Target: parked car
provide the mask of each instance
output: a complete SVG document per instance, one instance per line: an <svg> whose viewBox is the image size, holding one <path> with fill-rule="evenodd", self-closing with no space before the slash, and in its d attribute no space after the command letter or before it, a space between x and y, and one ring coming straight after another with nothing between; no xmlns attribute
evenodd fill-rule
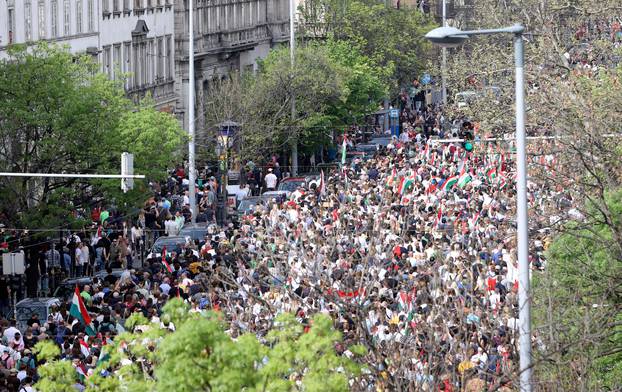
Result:
<svg viewBox="0 0 622 392"><path fill-rule="evenodd" d="M210 227L212 227L211 231L214 231L217 225L213 223L209 223L200 223L188 224L184 225L181 231L179 232L179 236L189 238L193 241L197 241L198 239L200 245L203 245L205 242L205 237L208 233L210 231Z"/></svg>
<svg viewBox="0 0 622 392"><path fill-rule="evenodd" d="M386 147L391 141L391 135L377 135L373 137L372 137L367 144L370 145L375 145L378 149L381 147Z"/></svg>
<svg viewBox="0 0 622 392"><path fill-rule="evenodd" d="M27 328L27 322L33 314L37 314L42 323L47 321L48 317L51 313L52 306L57 306L61 304L61 299L53 297L43 297L39 298L26 298L18 302L15 306L15 316L17 328L23 331Z"/></svg>
<svg viewBox="0 0 622 392"><path fill-rule="evenodd" d="M282 201L278 194L273 194L273 192L266 192L270 194L264 194L260 196L249 197L241 201L238 207L237 212L237 220L239 221L241 217L248 214L259 206L266 206L273 200L280 204Z"/></svg>
<svg viewBox="0 0 622 392"><path fill-rule="evenodd" d="M277 190L282 191L292 192L301 187L307 187L307 181L305 177L289 177L282 180L278 185Z"/></svg>
<svg viewBox="0 0 622 392"><path fill-rule="evenodd" d="M147 256L147 259L161 258L163 248L166 247L166 253L169 254L173 252L180 254L182 253L185 247L186 243L186 237L180 236L173 236L169 237L159 237L155 242L152 248ZM195 250L193 252L198 258L198 252Z"/></svg>
<svg viewBox="0 0 622 392"><path fill-rule="evenodd" d="M59 298L65 300L70 298L73 294L77 285L81 291L85 285L93 285L93 277L84 276L86 277L72 278L68 278L63 280L53 293L54 297ZM102 270L95 273L94 277L97 277L101 282L107 277L108 273L106 270ZM112 275L118 279L119 279L124 270L122 269L113 269L111 272Z"/></svg>

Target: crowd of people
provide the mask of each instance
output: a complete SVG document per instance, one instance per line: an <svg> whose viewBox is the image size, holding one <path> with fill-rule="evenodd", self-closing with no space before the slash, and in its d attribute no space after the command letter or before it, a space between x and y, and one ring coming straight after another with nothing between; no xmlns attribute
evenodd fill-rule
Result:
<svg viewBox="0 0 622 392"><path fill-rule="evenodd" d="M37 375L37 361L31 351L38 341L50 339L60 345L63 359L71 360L79 376L78 389L83 387L96 367L101 348L124 329L124 321L135 311L154 321L169 298L180 296L196 310L222 309L232 337L248 332L264 337L279 312L293 312L306 327L313 313L331 314L345 341L337 347L340 354L349 355L347 346L361 342L371 349L365 360L373 366L366 382L370 389L393 390L399 384L405 390L479 390L512 387L517 371L517 263L515 229L515 169L510 144L479 144L469 153L458 144L443 142L442 117L433 107L424 108L405 114L402 134L372 155L355 158L340 169L324 173L319 183L292 192L287 201L274 199L243 216L237 225L210 226L204 239L186 242L183 252L167 254L165 264L160 256L135 263L135 250L158 235L177 235L190 216L186 174L178 170L167 184L158 187L155 196L147 201L133 225L113 213L109 222L69 241L85 245L73 246L79 265L91 265L77 249L93 256L93 270L109 270L79 290L94 323L96 336L89 336L83 324L69 313L71 298L53 310L47 320L29 319L25 331L16 329L15 321L3 321L0 366L0 389L29 391ZM559 207L552 201L560 192L528 183L530 208L537 213ZM533 271L546 267L542 252L546 246L547 229L532 233L530 260ZM200 213L210 214L217 184L208 175L196 202L205 206ZM112 267L125 269L120 277L112 273ZM101 224L101 209L92 218Z"/></svg>

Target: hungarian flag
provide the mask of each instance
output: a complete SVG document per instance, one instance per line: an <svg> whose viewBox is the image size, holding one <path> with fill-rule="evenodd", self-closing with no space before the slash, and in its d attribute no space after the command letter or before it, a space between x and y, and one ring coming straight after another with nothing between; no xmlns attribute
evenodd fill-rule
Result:
<svg viewBox="0 0 622 392"><path fill-rule="evenodd" d="M399 191L400 195L403 195L408 188L408 187L412 186L413 182L413 179L411 178L403 178L400 184Z"/></svg>
<svg viewBox="0 0 622 392"><path fill-rule="evenodd" d="M472 230L475 226L478 220L480 215L479 212L475 214L469 222L469 225Z"/></svg>
<svg viewBox="0 0 622 392"><path fill-rule="evenodd" d="M497 170L496 166L491 166L493 167L488 168L486 172L486 176L489 180L493 180L496 176L497 174Z"/></svg>
<svg viewBox="0 0 622 392"><path fill-rule="evenodd" d="M80 295L80 290L76 284L75 290L70 309L70 314L85 326L86 333L90 336L95 336L96 332L94 328L91 320L83 301Z"/></svg>
<svg viewBox="0 0 622 392"><path fill-rule="evenodd" d="M458 186L462 188L468 184L470 181L471 183L472 178L469 173L465 173L467 172L461 174L458 180Z"/></svg>
<svg viewBox="0 0 622 392"><path fill-rule="evenodd" d="M401 310L404 311L410 311L411 307L411 296L407 293L403 291L402 290L399 294L398 302Z"/></svg>
<svg viewBox="0 0 622 392"><path fill-rule="evenodd" d="M445 182L442 187L442 190L447 191L449 191L458 181L459 177L456 175L452 176L450 176Z"/></svg>
<svg viewBox="0 0 622 392"><path fill-rule="evenodd" d="M162 252L162 262L165 267L169 273L172 273L173 271L166 259L166 247L163 247Z"/></svg>
<svg viewBox="0 0 622 392"><path fill-rule="evenodd" d="M84 340L80 339L79 341L81 353L85 356L83 357L87 358L90 354L90 349L88 345Z"/></svg>
<svg viewBox="0 0 622 392"><path fill-rule="evenodd" d="M324 196L326 193L326 187L324 173L322 169L320 177L319 194L320 196Z"/></svg>
<svg viewBox="0 0 622 392"><path fill-rule="evenodd" d="M442 217L442 206L439 206L439 207L438 211L437 216L434 223L434 227L437 227L439 222L441 221Z"/></svg>
<svg viewBox="0 0 622 392"><path fill-rule="evenodd" d="M388 177L387 182L387 187L391 187L395 181L397 177L397 171L395 167L393 167L391 175Z"/></svg>

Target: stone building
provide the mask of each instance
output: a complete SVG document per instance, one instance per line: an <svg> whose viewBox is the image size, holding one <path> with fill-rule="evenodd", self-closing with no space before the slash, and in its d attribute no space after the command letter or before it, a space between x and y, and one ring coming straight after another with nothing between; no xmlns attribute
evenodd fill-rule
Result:
<svg viewBox="0 0 622 392"><path fill-rule="evenodd" d="M197 130L202 128L202 102L213 80L224 76L232 71L251 72L256 71L256 60L267 55L272 46L289 41L289 0L194 0L194 25L195 85ZM181 0L175 3L175 51L176 89L178 98L177 113L187 130L188 120L185 115L187 107L189 37L188 30L189 23L188 0Z"/></svg>
<svg viewBox="0 0 622 392"><path fill-rule="evenodd" d="M125 88L131 98L139 99L149 94L154 98L156 107L176 114L187 127L186 108L188 77L188 0L0 0L0 59L6 58L8 45L16 43L34 43L41 40L68 46L73 53L85 53L94 56L101 66L101 70L112 78L126 77ZM196 102L200 103L214 77L221 77L232 71L255 71L258 57L265 57L272 46L289 40L289 0L194 0Z"/></svg>

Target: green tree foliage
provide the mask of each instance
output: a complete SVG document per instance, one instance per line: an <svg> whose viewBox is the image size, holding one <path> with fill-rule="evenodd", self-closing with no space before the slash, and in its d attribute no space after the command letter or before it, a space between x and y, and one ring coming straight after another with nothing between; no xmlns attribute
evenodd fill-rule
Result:
<svg viewBox="0 0 622 392"><path fill-rule="evenodd" d="M296 140L304 151L315 151L318 146L329 144L332 131L360 121L367 114L375 110L379 100L387 94L383 80L388 74L386 69L377 66L357 49L344 41L329 40L323 43L313 43L297 49L294 69L291 65L289 49L285 47L274 49L267 58L261 62L259 71L255 77L233 75L224 80L215 82L206 99L206 132L199 137L207 143L214 142L218 124L227 120L233 120L240 124L240 131L236 136L242 157L255 159L270 152L279 151L285 146ZM296 110L293 120L291 114L291 97L296 99Z"/></svg>
<svg viewBox="0 0 622 392"><path fill-rule="evenodd" d="M127 332L117 337L113 345L105 347L110 359L101 362L95 374L87 380L87 391L115 391L122 390L145 391L240 391L290 391L295 390L318 391L349 391L349 379L360 375L360 366L353 361L335 353L334 345L341 340L341 335L333 328L331 319L320 314L314 317L309 331L305 333L292 314L282 314L276 318L275 323L263 344L253 335L247 333L232 339L224 330L223 314L218 312L190 313L187 305L175 298L165 306L161 320L166 326L175 325L174 332L167 328L161 328L160 323L149 323L141 314L134 314L126 322L126 327L134 332ZM46 354L47 363L41 369L46 375L35 386L39 391L66 390L78 380L70 362L51 359L58 356L58 348L55 353L53 343L38 343L40 355ZM101 376L101 370L108 370L111 375L106 377ZM351 352L360 352L360 348L356 347Z"/></svg>
<svg viewBox="0 0 622 392"><path fill-rule="evenodd" d="M433 27L431 20L416 8L407 8L397 9L375 1L357 0L316 0L303 3L301 7L301 24L302 34L308 37L332 37L339 41L345 41L352 47L358 48L363 55L371 59L375 64L389 71L384 80L393 90L401 86L410 84L424 69L429 58L429 45L422 36Z"/></svg>
<svg viewBox="0 0 622 392"><path fill-rule="evenodd" d="M135 154L135 173L145 173L151 178L161 178L165 169L176 159L175 154L184 139L183 132L176 120L171 115L159 112L146 104L135 105L125 95L122 79L114 81L99 73L97 64L86 56L74 56L67 50L42 44L27 50L19 45L9 48L9 58L0 62L0 169L4 171L47 173L120 173L120 155L124 150ZM115 186L106 186L104 182L66 179L1 178L0 183L0 202L6 215L15 223L47 221L46 228L60 216L67 216L67 210L80 205L85 193L92 199L103 195L110 199L120 195L119 181L114 181ZM60 211L48 211L46 206L53 203L60 207Z"/></svg>
<svg viewBox="0 0 622 392"><path fill-rule="evenodd" d="M566 231L555 240L547 251L547 271L537 279L534 294L538 332L545 347L538 352L541 361L536 368L542 383L561 386L566 390L618 390L622 384L622 245L616 238L622 233L622 190L606 192L604 199L612 219L607 223L597 219L602 213L602 207L588 203L587 208L589 218L585 221L573 221L567 224Z"/></svg>

